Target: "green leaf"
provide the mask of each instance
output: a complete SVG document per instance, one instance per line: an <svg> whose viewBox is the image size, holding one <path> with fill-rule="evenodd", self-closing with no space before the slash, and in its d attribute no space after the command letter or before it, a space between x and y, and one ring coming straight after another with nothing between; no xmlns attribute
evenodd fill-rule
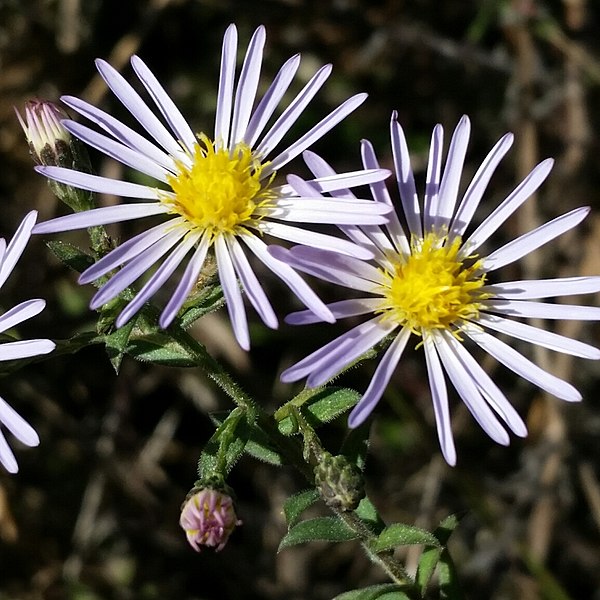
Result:
<svg viewBox="0 0 600 600"><path fill-rule="evenodd" d="M355 405L360 397L360 394L354 390L347 388L340 388L328 387L316 393L307 401L302 403L302 412L306 418L307 422L314 428L331 421ZM285 435L292 435L296 430L292 419L288 416L279 421L278 426L281 433ZM290 403L295 403L293 399Z"/></svg>
<svg viewBox="0 0 600 600"><path fill-rule="evenodd" d="M289 529L297 523L300 516L304 511L319 499L319 494L317 490L313 489L309 489L292 496L285 501L283 508L287 523Z"/></svg>
<svg viewBox="0 0 600 600"><path fill-rule="evenodd" d="M223 295L221 285L212 285L204 289L194 301L192 305L187 308L180 317L179 321L182 328L186 329L192 325L195 321L206 314L214 311L224 306L225 302Z"/></svg>
<svg viewBox="0 0 600 600"><path fill-rule="evenodd" d="M127 351L128 346L131 333L137 321L137 315L122 327L109 334L104 337L105 347L110 361L116 373L118 374L122 360Z"/></svg>
<svg viewBox="0 0 600 600"><path fill-rule="evenodd" d="M61 262L73 270L80 273L95 263L94 258L77 247L69 243L61 241L50 241L46 243L48 247Z"/></svg>
<svg viewBox="0 0 600 600"><path fill-rule="evenodd" d="M289 530L282 540L279 546L278 551L291 546L317 540L336 542L347 541L359 538L359 535L353 531L342 521L336 517L321 517L304 521L297 524Z"/></svg>
<svg viewBox="0 0 600 600"><path fill-rule="evenodd" d="M127 353L139 360L165 366L178 367L190 367L199 366L196 356L191 353L179 344L171 337L166 333L159 330L141 335L133 330L127 348Z"/></svg>
<svg viewBox="0 0 600 600"><path fill-rule="evenodd" d="M440 593L440 600L464 600L465 597L459 585L456 569L447 549L444 549L441 553L439 571Z"/></svg>
<svg viewBox="0 0 600 600"><path fill-rule="evenodd" d="M403 586L389 583L390 584L380 584L367 587L346 592L337 596L332 600L411 600L410 597L403 592Z"/></svg>
<svg viewBox="0 0 600 600"><path fill-rule="evenodd" d="M398 546L421 544L440 547L438 539L431 533L423 529L413 526L400 523L395 523L385 528L379 535L378 538L371 543L371 547L374 552L380 552L393 549Z"/></svg>
<svg viewBox="0 0 600 600"><path fill-rule="evenodd" d="M385 528L385 524L374 505L366 495L360 502L358 507L356 508L355 512L368 527L375 533L380 533Z"/></svg>

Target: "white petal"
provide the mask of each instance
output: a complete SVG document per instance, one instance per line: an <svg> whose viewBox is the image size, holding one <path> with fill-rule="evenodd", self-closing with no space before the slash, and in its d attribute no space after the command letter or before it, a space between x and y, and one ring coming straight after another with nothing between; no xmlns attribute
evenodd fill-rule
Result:
<svg viewBox="0 0 600 600"><path fill-rule="evenodd" d="M525 280L505 282L483 286L480 291L493 295L495 297L507 299L536 299L569 295L574 295L600 292L600 276L587 276L585 277L576 277L535 280Z"/></svg>
<svg viewBox="0 0 600 600"><path fill-rule="evenodd" d="M393 111L390 126L392 150L399 192L404 213L406 218L410 233L419 238L423 237L419 202L416 189L413 171L410 162L410 156L407 144L403 130L397 120L397 113Z"/></svg>
<svg viewBox="0 0 600 600"><path fill-rule="evenodd" d="M138 203L136 204L130 204L110 206L93 209L63 216L39 224L35 226L33 233L40 234L53 233L80 229L97 225L103 225L136 219L168 212L168 208L158 203Z"/></svg>
<svg viewBox="0 0 600 600"><path fill-rule="evenodd" d="M434 227L439 203L439 187L443 146L443 128L438 123L433 130L431 139L427 170L424 200L424 231L427 233Z"/></svg>
<svg viewBox="0 0 600 600"><path fill-rule="evenodd" d="M141 199L151 199L155 200L168 194L166 192L144 185L121 181L77 171L61 167L43 166L39 166L34 169L49 178L74 187L96 192L126 197Z"/></svg>
<svg viewBox="0 0 600 600"><path fill-rule="evenodd" d="M1 430L0 431L0 462L5 468L8 472L14 474L18 472L18 465L14 455L7 442Z"/></svg>
<svg viewBox="0 0 600 600"><path fill-rule="evenodd" d="M470 134L470 122L467 116L463 116L460 120L453 134L448 152L445 166L440 185L439 194L439 206L435 220L435 227L448 226L452 217L456 205L459 187Z"/></svg>
<svg viewBox="0 0 600 600"><path fill-rule="evenodd" d="M498 165L512 145L514 137L512 133L507 133L498 141L484 160L471 181L457 210L452 224L450 228L450 241L456 236L462 236L470 223L490 180Z"/></svg>
<svg viewBox="0 0 600 600"><path fill-rule="evenodd" d="M10 242L4 251L0 268L0 288L10 275L22 254L29 240L37 218L37 211L30 211L21 222L18 227Z"/></svg>
<svg viewBox="0 0 600 600"><path fill-rule="evenodd" d="M327 306L336 319L345 318L352 316L358 316L374 312L380 308L381 304L381 299L377 298L362 298L358 299L352 299L339 301L327 304ZM292 325L302 325L323 322L319 317L310 311L306 310L291 313L286 316L285 322Z"/></svg>
<svg viewBox="0 0 600 600"><path fill-rule="evenodd" d="M441 361L452 383L466 406L485 432L496 442L505 446L509 444L510 438L480 393L477 386L468 372L453 351L442 334L434 331L432 335Z"/></svg>
<svg viewBox="0 0 600 600"><path fill-rule="evenodd" d="M39 445L39 438L35 430L7 403L4 399L0 398L0 422L7 427L18 440L27 446L32 447Z"/></svg>
<svg viewBox="0 0 600 600"><path fill-rule="evenodd" d="M576 305L558 304L512 300L498 300L485 300L485 309L490 311L497 312L510 316L549 319L572 320L600 320L600 307L592 307Z"/></svg>
<svg viewBox="0 0 600 600"><path fill-rule="evenodd" d="M229 137L235 73L237 46L237 29L232 23L227 29L224 36L222 48L218 94L217 101L215 125L215 143L217 148L222 148L227 142Z"/></svg>
<svg viewBox="0 0 600 600"><path fill-rule="evenodd" d="M0 332L4 332L13 327L39 314L45 307L45 301L40 299L32 299L19 304L0 316Z"/></svg>
<svg viewBox="0 0 600 600"><path fill-rule="evenodd" d="M217 236L214 241L215 252L218 268L218 273L227 305L228 311L235 336L241 347L245 350L249 350L250 344L248 325L242 297L239 287L234 268L226 243L222 236Z"/></svg>
<svg viewBox="0 0 600 600"><path fill-rule="evenodd" d="M476 327L466 326L462 329L468 336L487 352L508 368L523 378L560 399L571 402L581 401L581 395L573 386L542 369L524 356L500 340Z"/></svg>
<svg viewBox="0 0 600 600"><path fill-rule="evenodd" d="M428 375L428 379L432 398L438 437L444 458L449 465L454 466L456 463L456 452L452 433L448 402L447 390L443 371L435 347L433 340L430 336L425 336L423 340L423 345L426 361Z"/></svg>
<svg viewBox="0 0 600 600"><path fill-rule="evenodd" d="M409 329L404 328L394 340L383 356L377 368L365 393L354 408L348 418L348 426L352 428L358 427L366 420L373 410L383 394L395 370L404 350L411 333Z"/></svg>
<svg viewBox="0 0 600 600"><path fill-rule="evenodd" d="M486 271L491 271L511 263L517 260L576 226L589 214L591 208L583 207L572 211L566 214L556 218L506 244L486 257L483 262L482 270Z"/></svg>
<svg viewBox="0 0 600 600"><path fill-rule="evenodd" d="M576 340L523 323L498 316L481 313L475 322L478 324L511 336L524 341L556 351L584 358L596 360L600 360L600 350L592 346Z"/></svg>
<svg viewBox="0 0 600 600"><path fill-rule="evenodd" d="M234 237L227 238L227 244L232 261L243 288L247 295L251 303L265 324L272 329L278 328L278 320L270 303L263 289L245 255L240 245Z"/></svg>
<svg viewBox="0 0 600 600"><path fill-rule="evenodd" d="M254 33L248 47L245 59L241 71L236 92L232 123L232 129L230 138L229 147L231 148L245 137L246 129L248 125L257 90L260 74L262 59L262 55L266 37L264 26L259 26Z"/></svg>
<svg viewBox="0 0 600 600"><path fill-rule="evenodd" d="M493 234L539 187L542 184L549 174L554 162L552 159L546 159L536 166L522 182L515 189L477 228L463 245L458 257L465 257L471 254Z"/></svg>

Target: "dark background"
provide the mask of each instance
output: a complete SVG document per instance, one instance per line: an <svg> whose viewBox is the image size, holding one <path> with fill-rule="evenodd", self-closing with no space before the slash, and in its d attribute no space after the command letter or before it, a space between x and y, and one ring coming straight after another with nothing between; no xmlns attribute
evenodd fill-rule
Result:
<svg viewBox="0 0 600 600"><path fill-rule="evenodd" d="M419 184L423 182L430 130L439 121L449 134L462 114L469 114L474 125L462 189L494 143L506 130L516 133L515 145L493 178L478 218L488 213L543 157L556 157L555 169L541 191L511 219L503 236L515 236L581 204L596 208L584 225L502 273L505 279L600 274L599 152L600 6L591 0L446 0L228 1L0 0L0 234L9 237L27 210L37 209L44 220L62 211L41 177L35 174L13 110L34 97L57 101L61 93L81 96L133 124L96 74L92 59L103 56L133 82L128 56L138 52L166 87L196 130L212 132L222 35L230 21L238 24L241 52L258 24L268 27L263 87L291 54L302 52L301 83L325 62L334 62L334 74L300 121L299 134L351 94L366 90L370 100L315 147L339 170L358 168L360 138L372 139L385 165L390 163L388 122L394 108L407 134ZM229 407L227 400L196 371L152 367L126 359L118 378L98 346L69 357L54 357L0 380L0 393L36 427L43 442L33 451L15 444L21 469L15 477L0 470L0 600L181 599L328 599L343 591L385 579L353 543L300 547L275 553L286 526L281 511L283 499L304 487L298 475L243 459L231 476L243 522L221 554L192 552L178 526L179 507L195 478L195 462L212 429L206 412ZM487 439L463 406L454 402L453 421L459 458L457 468L446 466L439 452L422 357L418 350L407 354L376 414L366 487L386 519L432 528L450 512L465 515L450 545L469 599L600 599L599 389L597 364L521 347L543 367L573 382L584 394L584 403L570 406L548 397L489 360L481 359L529 424L530 436L503 449ZM203 318L194 331L267 408L289 399L292 388L278 383L277 373L349 325L268 332L252 314L253 351L246 355L235 346L224 313ZM86 308L93 288L79 286L36 237L1 294L4 309L30 297L46 297L48 309L21 329L22 336L65 339L77 331L94 328L94 314ZM598 327L558 321L554 330L598 345ZM122 167L93 152L94 168L104 175L129 177ZM374 365L368 364L344 377L343 383L365 390ZM295 306L281 286L267 282L281 316ZM331 427L331 451L345 429L343 419ZM316 284L323 297L334 299L340 291ZM410 569L415 567L416 550L405 555ZM115 228L113 235L126 237L131 229Z"/></svg>

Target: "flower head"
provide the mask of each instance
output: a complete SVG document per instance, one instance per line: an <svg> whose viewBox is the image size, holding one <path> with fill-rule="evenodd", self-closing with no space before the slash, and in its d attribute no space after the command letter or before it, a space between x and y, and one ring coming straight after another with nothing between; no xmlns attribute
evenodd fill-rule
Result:
<svg viewBox="0 0 600 600"><path fill-rule="evenodd" d="M364 422L380 399L412 334L424 352L440 444L447 462L455 465L456 455L450 424L446 375L484 431L500 444L510 443L505 426L521 437L527 434L523 420L464 344L471 341L523 378L563 400L576 402L582 398L572 385L547 372L489 332L496 332L556 351L590 359L600 359L600 350L583 343L512 319L519 318L599 320L600 308L529 301L600 291L600 277L580 277L491 283L489 274L517 260L579 224L589 212L589 208L577 208L509 242L485 256L479 254L480 247L543 182L552 168L552 160L542 161L491 214L466 237L466 233L493 172L512 144L513 136L507 133L490 151L459 202L458 190L470 132L468 117L461 119L451 139L446 165L441 173L443 132L439 124L433 131L423 206L419 203L404 134L394 114L391 123L391 142L404 223L392 213L386 226L344 228L350 239L375 253L372 264L349 256L298 246L288 250L272 247L271 252L295 268L334 283L369 294L366 298L344 300L328 305L336 318L370 314L370 318L284 371L282 381L295 381L308 376L309 387L322 385L371 348L389 336L394 337L380 361L369 387L350 414L349 425L354 428ZM307 310L289 315L287 321L294 324L315 323L323 319ZM364 168L375 168L379 165L370 142L363 142L362 153ZM309 160L313 173L319 176L331 175L331 168L314 154ZM371 185L374 199L391 205L392 201L383 182Z"/></svg>
<svg viewBox="0 0 600 600"><path fill-rule="evenodd" d="M8 246L4 238L0 238L0 287L3 285L13 270L25 248L36 220L37 213L33 210L25 217ZM29 447L33 447L39 445L39 437L33 428L13 409L8 405L4 399L0 398L0 424L7 428L18 440ZM54 349L55 344L47 339L35 339L9 342L0 344L0 361L16 360L49 353ZM32 299L17 305L0 316L0 333L4 333L19 324L40 313L45 305L45 301L40 299ZM14 455L7 442L2 429L0 429L0 463L10 472L15 474L18 470L18 466Z"/></svg>
<svg viewBox="0 0 600 600"><path fill-rule="evenodd" d="M199 553L202 546L216 548L217 552L223 549L235 527L242 524L237 518L231 497L225 493L211 488L203 488L191 495L183 505L180 520L180 525L185 531L189 544Z"/></svg>
<svg viewBox="0 0 600 600"><path fill-rule="evenodd" d="M121 75L101 59L96 62L98 70L112 91L152 138L152 142L103 111L79 99L67 96L61 99L69 106L98 125L107 135L71 121L62 121L65 128L80 139L128 166L161 182L162 188L114 180L59 167L38 167L39 172L62 183L94 191L147 201L105 207L51 220L36 227L35 233L52 233L162 214L162 222L121 245L83 273L79 283L88 283L120 267L120 271L101 287L90 303L95 309L114 298L156 264L162 262L117 319L117 328L123 325L159 290L191 252L190 258L159 320L163 328L172 322L196 282L209 249L214 249L219 275L235 334L242 348L249 348L248 326L238 281L266 325L277 327L275 313L246 256L247 249L289 286L303 303L329 321L334 320L330 312L295 271L269 254L262 235L317 246L365 258L370 252L345 240L297 227L305 223L383 223L390 207L367 200L342 201L320 195L385 178L386 171L372 170L329 177L316 181L309 196L297 194L291 185L273 185L276 173L365 101L365 94L356 95L340 105L299 139L278 152L274 150L330 75L330 65L321 68L268 128L270 122L298 69L300 57L295 55L284 64L260 101L253 107L257 93L265 36L264 27L258 27L251 40L235 87L237 31L232 24L224 36L214 135L194 133L159 82L138 56L131 59L133 69L155 105L153 110ZM168 127L157 117L156 108Z"/></svg>

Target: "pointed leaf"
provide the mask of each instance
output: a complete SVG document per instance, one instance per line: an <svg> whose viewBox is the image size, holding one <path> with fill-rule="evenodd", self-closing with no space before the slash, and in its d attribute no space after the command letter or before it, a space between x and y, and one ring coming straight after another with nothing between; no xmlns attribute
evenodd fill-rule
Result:
<svg viewBox="0 0 600 600"><path fill-rule="evenodd" d="M368 527L375 533L380 533L385 528L385 524L374 505L366 495L360 502L355 512Z"/></svg>
<svg viewBox="0 0 600 600"><path fill-rule="evenodd" d="M118 374L122 360L127 350L129 343L129 339L136 322L136 318L134 318L124 326L105 336L104 339L106 351L110 361L116 373Z"/></svg>
<svg viewBox="0 0 600 600"><path fill-rule="evenodd" d="M464 600L465 598L459 584L456 569L447 549L444 549L441 554L439 568L440 600Z"/></svg>
<svg viewBox="0 0 600 600"><path fill-rule="evenodd" d="M367 587L346 592L337 596L332 600L411 600L410 597L403 592L403 586L390 583L388 584L380 584Z"/></svg>
<svg viewBox="0 0 600 600"><path fill-rule="evenodd" d="M290 546L317 540L336 542L347 541L359 538L359 535L353 531L342 521L335 517L321 517L301 522L292 527L282 540L279 546L278 551Z"/></svg>
<svg viewBox="0 0 600 600"><path fill-rule="evenodd" d="M379 535L377 539L372 542L371 547L374 552L380 552L393 549L398 546L421 544L440 547L438 539L431 533L423 529L413 526L400 523L394 523L383 530Z"/></svg>
<svg viewBox="0 0 600 600"><path fill-rule="evenodd" d="M300 516L305 510L316 502L320 498L318 491L314 489L310 489L298 493L292 496L285 501L283 508L287 523L289 529L297 523Z"/></svg>
<svg viewBox="0 0 600 600"><path fill-rule="evenodd" d="M213 285L204 289L184 311L180 318L180 326L185 329L189 328L197 319L224 306L225 302L223 295L222 290L220 285Z"/></svg>
<svg viewBox="0 0 600 600"><path fill-rule="evenodd" d="M57 258L64 264L73 270L80 273L95 263L94 258L77 247L69 243L61 241L48 241L47 245Z"/></svg>

